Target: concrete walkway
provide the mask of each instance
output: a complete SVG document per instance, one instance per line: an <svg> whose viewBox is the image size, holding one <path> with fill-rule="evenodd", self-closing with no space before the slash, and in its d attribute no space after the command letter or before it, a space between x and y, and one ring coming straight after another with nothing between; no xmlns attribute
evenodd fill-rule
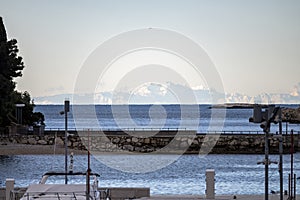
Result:
<svg viewBox="0 0 300 200"><path fill-rule="evenodd" d="M140 200L181 200L199 200L197 199L204 200L209 200L204 197L206 196L192 195L154 195L150 197L148 197L140 198ZM215 200L230 200L234 199L243 200L264 200L264 195L235 195L236 198L234 198L234 195L223 195L225 196L219 195L221 196L216 196ZM278 200L280 199L279 195L274 194L270 194L269 196L269 200ZM282 199L287 200L288 198L288 196L284 196L284 198ZM298 194L296 199L299 199L300 197Z"/></svg>

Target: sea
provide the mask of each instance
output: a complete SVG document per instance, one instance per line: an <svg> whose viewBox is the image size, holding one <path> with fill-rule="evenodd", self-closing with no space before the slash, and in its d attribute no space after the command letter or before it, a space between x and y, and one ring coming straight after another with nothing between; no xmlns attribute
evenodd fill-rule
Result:
<svg viewBox="0 0 300 200"><path fill-rule="evenodd" d="M100 173L100 180L99 185L103 187L149 187L152 194L205 194L205 170L210 169L215 169L216 194L264 194L264 165L256 163L263 161L265 155L223 154L202 156L198 155L166 155L139 154L135 155L103 155L100 159L97 154L91 156L91 166L92 172ZM220 131L233 134L242 133L256 134L263 132L258 124L249 123L249 118L253 113L252 109L228 109L222 108L212 109L210 105L120 105L113 106L106 105L82 105L71 107L67 115L68 129L115 130L129 129L144 130L154 130L179 129L194 130L198 133L212 133ZM54 151L53 155L22 155L0 156L0 186L5 187L5 178L14 178L16 186L24 187L34 183L38 183L44 173L48 171L64 171L64 155L56 155ZM55 130L59 129L64 130L65 124L65 115L59 113L64 110L64 105L36 105L35 111L44 113L46 129ZM270 164L269 169L269 191L279 192L279 173L277 164ZM288 175L291 169L291 156L287 153L283 156L284 184L284 190L288 190ZM74 155L74 171L87 171L87 155ZM300 174L300 153L295 153L293 161L294 172L298 178ZM283 133L289 134L292 129L296 132L300 131L300 126L295 124L287 124L283 123ZM146 172L140 171L142 165L149 162L153 169ZM271 124L271 133L278 133L278 124ZM270 161L279 161L279 155L270 155ZM48 180L52 183L64 182L63 177L59 179ZM82 180L70 179L69 182L85 182L84 176ZM296 108L298 105L280 105L284 107ZM113 160L110 164L102 160ZM297 178L297 187L300 182ZM165 160L171 160L166 164ZM299 195L300 190L296 189ZM141 162L144 158L145 162Z"/></svg>
<svg viewBox="0 0 300 200"><path fill-rule="evenodd" d="M259 124L249 123L249 119L253 114L253 110L248 108L241 109L241 108L230 109L220 108L214 108L210 105L112 105L75 105L70 107L70 110L67 115L68 127L69 130L80 130L84 129L97 130L125 130L130 129L143 130L167 130L169 129L194 130L198 133L218 132L239 133L252 133L263 132ZM46 129L65 129L65 115L59 113L64 110L64 105L38 105L34 108L36 112L42 112L45 116ZM283 123L283 131L290 131L292 128L295 132L300 130L300 126L295 124L289 124ZM271 124L271 132L276 133L278 130L278 124ZM283 107L296 108L300 105L277 105Z"/></svg>

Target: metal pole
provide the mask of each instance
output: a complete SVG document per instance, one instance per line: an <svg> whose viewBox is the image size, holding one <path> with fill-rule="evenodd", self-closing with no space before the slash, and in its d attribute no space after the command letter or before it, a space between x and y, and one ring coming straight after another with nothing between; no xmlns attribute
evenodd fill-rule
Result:
<svg viewBox="0 0 300 200"><path fill-rule="evenodd" d="M68 148L67 150L68 146L68 136L67 129L68 131L68 126L67 119L68 121L67 114L69 110L68 107L68 103L69 102L65 101L64 109L65 119L65 184L69 183L68 182L67 174L68 172Z"/></svg>
<svg viewBox="0 0 300 200"><path fill-rule="evenodd" d="M269 154L268 135L269 135L268 132L270 130L267 130L268 128L265 131L265 200L268 200L268 173L269 157L268 159Z"/></svg>
<svg viewBox="0 0 300 200"><path fill-rule="evenodd" d="M280 181L280 200L283 200L283 146L282 129L282 115L281 108L279 108L279 135L280 133L279 142L279 165Z"/></svg>
<svg viewBox="0 0 300 200"><path fill-rule="evenodd" d="M90 174L91 170L90 165L90 131L88 128L88 167L87 171L86 182L87 182L86 185L87 189L86 187L86 200L89 200L90 192Z"/></svg>
<svg viewBox="0 0 300 200"><path fill-rule="evenodd" d="M288 183L288 190L289 200L291 197L291 174L289 174L288 180L289 178Z"/></svg>
<svg viewBox="0 0 300 200"><path fill-rule="evenodd" d="M296 200L296 174L294 174L294 196L293 194L294 200Z"/></svg>
<svg viewBox="0 0 300 200"><path fill-rule="evenodd" d="M294 180L293 166L293 162L294 146L294 141L293 132L293 128L291 131L291 199L294 199L294 182L293 184Z"/></svg>

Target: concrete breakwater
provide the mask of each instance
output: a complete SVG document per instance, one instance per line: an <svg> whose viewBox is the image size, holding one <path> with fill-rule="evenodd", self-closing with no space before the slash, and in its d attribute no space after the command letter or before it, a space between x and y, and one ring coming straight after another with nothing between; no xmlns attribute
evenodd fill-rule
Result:
<svg viewBox="0 0 300 200"><path fill-rule="evenodd" d="M89 145L90 150L96 152L125 152L148 153L152 152L161 153L200 153L211 153L224 154L228 153L251 154L259 154L264 153L264 134L197 134L193 131L162 131L158 132L152 131L128 131L124 132L120 131L107 131L103 132L99 131L72 131L68 137L68 145L70 149L86 150ZM45 133L45 135L24 135L4 136L0 137L0 144L4 145L7 143L26 144L31 145L55 145L63 147L64 145L64 131L50 131ZM270 134L269 140L270 150L271 153L278 153L279 145L279 140L278 135L274 135ZM285 153L289 153L291 148L291 135L283 135L283 145ZM299 142L299 134L294 134L294 150L298 152Z"/></svg>

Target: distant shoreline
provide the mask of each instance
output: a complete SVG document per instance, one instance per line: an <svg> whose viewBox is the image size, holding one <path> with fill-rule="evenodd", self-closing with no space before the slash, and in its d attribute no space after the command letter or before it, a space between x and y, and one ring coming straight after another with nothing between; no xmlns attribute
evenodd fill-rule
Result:
<svg viewBox="0 0 300 200"><path fill-rule="evenodd" d="M233 109L252 109L254 106L254 104L242 103L229 103L227 104L217 104L210 106L211 110L213 108L218 108L222 109L220 108Z"/></svg>

